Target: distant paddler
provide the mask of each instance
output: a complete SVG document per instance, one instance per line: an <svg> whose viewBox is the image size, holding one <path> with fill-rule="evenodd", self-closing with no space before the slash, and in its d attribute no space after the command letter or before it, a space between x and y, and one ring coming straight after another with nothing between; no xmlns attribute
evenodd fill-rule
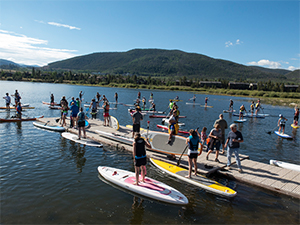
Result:
<svg viewBox="0 0 300 225"><path fill-rule="evenodd" d="M250 107L251 116L253 116L254 111L255 107L254 101L252 101Z"/></svg>
<svg viewBox="0 0 300 225"><path fill-rule="evenodd" d="M261 106L261 104L259 98L255 106L256 112L255 110L255 115L257 115L261 107L263 109Z"/></svg>
<svg viewBox="0 0 300 225"><path fill-rule="evenodd" d="M96 95L97 101L98 104L100 101L101 96L98 91Z"/></svg>
<svg viewBox="0 0 300 225"><path fill-rule="evenodd" d="M118 102L118 94L119 93L115 92L115 97L114 95L115 99L116 105Z"/></svg>
<svg viewBox="0 0 300 225"><path fill-rule="evenodd" d="M205 107L207 107L208 99L208 97L206 97L205 100Z"/></svg>
<svg viewBox="0 0 300 225"><path fill-rule="evenodd" d="M10 99L9 93L6 93L6 96L2 98L5 99L6 105L6 110L10 111L11 97Z"/></svg>
<svg viewBox="0 0 300 225"><path fill-rule="evenodd" d="M195 103L196 97L196 95L195 95L190 99L188 99L193 101L193 103Z"/></svg>
<svg viewBox="0 0 300 225"><path fill-rule="evenodd" d="M18 102L16 108L16 114L17 118L21 119L22 117L22 109L21 104L22 103Z"/></svg>
<svg viewBox="0 0 300 225"><path fill-rule="evenodd" d="M51 93L50 98L50 105L54 105L54 97L53 93Z"/></svg>
<svg viewBox="0 0 300 225"><path fill-rule="evenodd" d="M15 90L14 98L15 102L15 107L17 107L17 106L20 101L21 97L19 93L18 94L18 90Z"/></svg>
<svg viewBox="0 0 300 225"><path fill-rule="evenodd" d="M278 124L279 128L278 133L279 133L279 135L282 128L282 133L280 134L284 134L285 128L285 124L287 120L281 113L279 116Z"/></svg>
<svg viewBox="0 0 300 225"><path fill-rule="evenodd" d="M171 112L173 108L174 103L173 100L170 99L169 102L170 100L169 107L169 112Z"/></svg>
<svg viewBox="0 0 300 225"><path fill-rule="evenodd" d="M295 110L293 122L293 123L296 127L298 125L299 115L299 106L298 108L296 104L294 110Z"/></svg>
<svg viewBox="0 0 300 225"><path fill-rule="evenodd" d="M84 94L81 90L79 93L79 98L81 102L82 100L82 98Z"/></svg>
<svg viewBox="0 0 300 225"><path fill-rule="evenodd" d="M232 99L230 99L229 110L227 111L232 112L233 112L233 105L234 103Z"/></svg>
<svg viewBox="0 0 300 225"><path fill-rule="evenodd" d="M240 106L239 115L239 120L243 119L244 113L244 112L248 112L247 111L245 108L244 104L242 104L241 108Z"/></svg>

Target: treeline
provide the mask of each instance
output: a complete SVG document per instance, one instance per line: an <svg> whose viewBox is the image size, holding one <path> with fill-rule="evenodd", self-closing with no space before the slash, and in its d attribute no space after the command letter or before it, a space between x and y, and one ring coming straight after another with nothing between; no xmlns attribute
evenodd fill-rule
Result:
<svg viewBox="0 0 300 225"><path fill-rule="evenodd" d="M127 87L135 87L135 85L162 86L176 86L196 88L201 88L208 89L209 87L201 85L201 81L208 81L208 79L193 78L189 80L184 76L179 78L179 80L176 80L172 77L160 77L162 78L148 76L126 75L120 75L102 74L102 75L86 73L73 73L72 71L60 72L55 71L53 72L47 71L47 72L39 70L32 68L32 72L24 71L16 71L14 72L1 70L1 80L24 81L34 81L38 82L59 83L84 84L93 85L107 86L111 84L131 84ZM286 84L287 83L273 82L270 80L266 82L258 81L256 90L261 91L286 92L290 92L290 90L285 88ZM230 81L226 79L217 79L216 81L222 82L219 88L226 89L230 89L229 83ZM292 91L296 92L300 92L300 88L296 89L292 90ZM209 88L217 89L213 86ZM244 82L241 78L239 81Z"/></svg>

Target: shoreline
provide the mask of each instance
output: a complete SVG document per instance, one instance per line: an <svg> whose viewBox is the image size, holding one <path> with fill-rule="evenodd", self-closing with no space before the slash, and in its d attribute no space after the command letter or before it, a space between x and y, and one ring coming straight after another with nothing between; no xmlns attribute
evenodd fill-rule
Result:
<svg viewBox="0 0 300 225"><path fill-rule="evenodd" d="M157 86L141 84L121 83L119 84L115 83L111 83L106 85L77 83L73 82L65 82L61 83L51 82L42 81L42 80L31 79L29 80L22 80L16 82L30 82L56 84L64 84L97 87L97 86L102 87L122 88L135 89L160 90L171 91L180 91L191 92L197 94L206 94L215 95L232 96L250 98L254 100L254 101L258 99L263 100L264 104L276 105L281 106L287 106L293 108L297 105L300 106L300 93L294 92L279 92L267 91L249 90L229 89L217 88L219 89L209 88L194 88L186 86ZM12 80L0 80L3 81L14 81Z"/></svg>

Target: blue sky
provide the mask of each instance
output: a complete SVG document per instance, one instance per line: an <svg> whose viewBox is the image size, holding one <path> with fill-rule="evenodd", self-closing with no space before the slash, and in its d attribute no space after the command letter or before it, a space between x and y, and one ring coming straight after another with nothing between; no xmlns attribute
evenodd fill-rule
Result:
<svg viewBox="0 0 300 225"><path fill-rule="evenodd" d="M222 59L245 65L257 65L269 68L278 68L294 70L300 68L299 23L299 1L221 1L203 1L199 0L189 1L144 1L134 0L130 1L70 0L31 0L0 0L0 58L29 65L43 65L68 58L98 52L122 52L137 48L179 49L186 52L203 54L213 58Z"/></svg>

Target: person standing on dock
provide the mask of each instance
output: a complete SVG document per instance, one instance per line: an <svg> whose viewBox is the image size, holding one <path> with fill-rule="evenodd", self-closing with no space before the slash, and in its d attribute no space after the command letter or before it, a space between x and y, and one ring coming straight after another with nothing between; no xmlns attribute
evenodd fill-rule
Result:
<svg viewBox="0 0 300 225"><path fill-rule="evenodd" d="M90 108L92 109L91 114L92 115L92 119L96 119L97 111L97 106L98 104L94 98L93 98L91 103L89 107Z"/></svg>
<svg viewBox="0 0 300 225"><path fill-rule="evenodd" d="M84 138L86 138L85 123L86 116L84 112L83 113L83 108L80 108L80 111L77 116L78 133L78 138L80 141L81 137L81 131L83 131Z"/></svg>
<svg viewBox="0 0 300 225"><path fill-rule="evenodd" d="M140 107L136 107L136 111L135 112L132 116L133 124L133 132L132 137L134 137L135 133L140 133L140 121L144 120L143 119L143 114L142 116Z"/></svg>
<svg viewBox="0 0 300 225"><path fill-rule="evenodd" d="M133 154L135 170L136 180L134 184L137 185L139 185L139 170L141 167L141 175L142 177L141 182L145 182L146 171L146 167L147 159L146 154L145 145L149 148L151 148L151 146L148 141L148 138L144 140L141 136L140 133L136 133L134 137L133 148Z"/></svg>
<svg viewBox="0 0 300 225"><path fill-rule="evenodd" d="M200 141L200 135L197 128L196 130L191 129L189 132L189 136L190 135L186 140L186 144L190 147L188 147L188 158L189 170L187 178L191 178L192 168L193 163L194 165L194 175L197 176L197 165L198 149ZM199 155L201 155L202 151L202 147L200 153Z"/></svg>
<svg viewBox="0 0 300 225"><path fill-rule="evenodd" d="M72 102L71 104L70 111L71 109L71 113L70 120L72 121L71 123L71 127L76 128L78 126L77 121L77 116L79 112L79 107L78 107L76 102Z"/></svg>
<svg viewBox="0 0 300 225"><path fill-rule="evenodd" d="M103 110L104 110L103 114L104 120L104 126L109 126L109 105L108 101L105 101L103 105ZM103 96L105 97L104 94Z"/></svg>
<svg viewBox="0 0 300 225"><path fill-rule="evenodd" d="M7 94L6 92L6 96L2 98L5 99L6 105L6 110L10 111L8 110L10 110L11 99L8 92Z"/></svg>
<svg viewBox="0 0 300 225"><path fill-rule="evenodd" d="M229 128L228 127L227 123L225 119L223 119L223 114L220 114L219 117L219 119L215 121L214 126L214 128L216 124L219 124L220 126L220 128L222 132L222 137L221 141L222 147L222 152L219 154L224 154L225 152L225 146L224 148L225 140L225 129Z"/></svg>
<svg viewBox="0 0 300 225"><path fill-rule="evenodd" d="M219 124L215 124L215 127L211 130L209 135L210 141L208 145L209 149L206 156L206 160L210 159L208 158L210 153L213 152L215 146L216 150L216 153L215 162L221 163L220 162L218 159L221 142L222 136L222 131Z"/></svg>
<svg viewBox="0 0 300 225"><path fill-rule="evenodd" d="M244 142L243 141L243 137L241 132L237 130L237 125L234 123L230 125L230 128L232 130L228 133L228 137L226 142L225 145L225 149L228 145L227 152L227 165L226 169L229 170L230 170L231 160L232 153L234 153L239 172L242 173L242 169L239 157L239 151L240 143Z"/></svg>

